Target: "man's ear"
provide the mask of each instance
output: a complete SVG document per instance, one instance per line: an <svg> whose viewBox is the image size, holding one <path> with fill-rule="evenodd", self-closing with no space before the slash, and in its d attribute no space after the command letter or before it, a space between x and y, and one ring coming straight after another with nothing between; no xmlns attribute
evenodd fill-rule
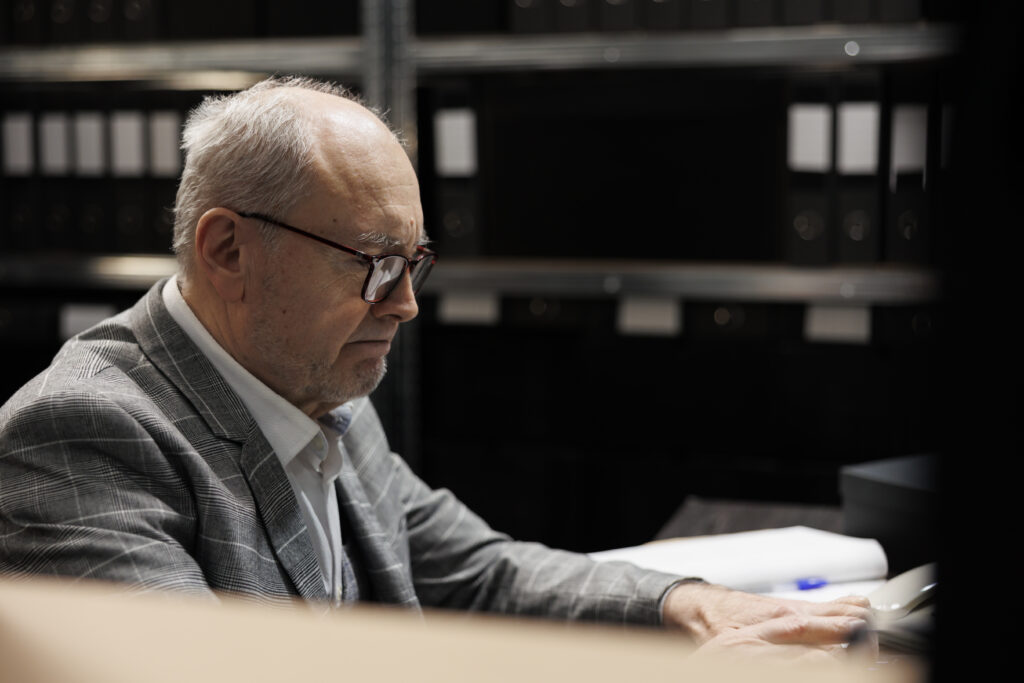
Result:
<svg viewBox="0 0 1024 683"><path fill-rule="evenodd" d="M197 270L204 275L224 301L236 302L242 299L246 277L245 269L249 265L246 252L249 246L242 230L240 217L234 212L221 208L208 209L197 222L195 237L195 259Z"/></svg>

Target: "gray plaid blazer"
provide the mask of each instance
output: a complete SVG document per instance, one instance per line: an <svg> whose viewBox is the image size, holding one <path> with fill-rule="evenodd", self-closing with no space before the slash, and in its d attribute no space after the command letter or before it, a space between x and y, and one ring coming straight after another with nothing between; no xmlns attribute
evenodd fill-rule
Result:
<svg viewBox="0 0 1024 683"><path fill-rule="evenodd" d="M19 391L0 410L0 572L113 580L144 588L240 594L254 600L273 602L298 596L315 602L327 600L316 556L288 479L263 434L238 398L167 312L160 293L162 282L153 287L135 306L68 341L48 368ZM661 596L678 577L644 571L623 563L595 563L584 556L512 540L490 528L446 490L431 490L391 451L370 400L356 400L352 425L343 440L348 456L338 482L339 500L359 547L362 566L376 601L419 609L420 605L577 619L659 624Z"/></svg>

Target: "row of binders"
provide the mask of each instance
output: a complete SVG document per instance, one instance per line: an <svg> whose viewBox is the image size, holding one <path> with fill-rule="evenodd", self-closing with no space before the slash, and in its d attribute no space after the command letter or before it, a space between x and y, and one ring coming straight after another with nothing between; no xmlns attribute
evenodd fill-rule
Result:
<svg viewBox="0 0 1024 683"><path fill-rule="evenodd" d="M0 250L11 254L37 251L83 253L168 253L173 223L172 206L183 159L178 145L183 111L169 108L153 109L14 109L2 111L2 180L0 194Z"/></svg>
<svg viewBox="0 0 1024 683"><path fill-rule="evenodd" d="M956 19L953 0L419 0L415 4L417 32L421 34L526 33L597 31L665 31L840 23L853 24L928 21L951 21Z"/></svg>
<svg viewBox="0 0 1024 683"><path fill-rule="evenodd" d="M632 109L602 112L593 87L561 92L550 86L541 90L549 98L533 100L538 90L512 91L506 100L491 101L489 95L433 102L432 125L421 125L421 150L434 161L423 169L426 208L438 246L454 256L517 256L764 261L813 266L889 262L930 265L941 259L949 205L950 161L954 119L952 106L922 72L866 70L824 74L799 74L767 82L694 76L694 81L659 81L653 86L660 96L649 102L626 96ZM516 97L533 102L533 109L549 114L532 121L529 112L503 113ZM625 227L654 232L650 240L623 239Z"/></svg>
<svg viewBox="0 0 1024 683"><path fill-rule="evenodd" d="M805 25L830 22L847 23L891 23L915 21L926 18L925 3L921 0L511 0L511 30L518 32L571 31L597 30L602 31L716 29L743 27L789 25Z"/></svg>
<svg viewBox="0 0 1024 683"><path fill-rule="evenodd" d="M185 0L0 0L0 44L28 45L189 40L327 35L353 35L359 32L359 0Z"/></svg>
<svg viewBox="0 0 1024 683"><path fill-rule="evenodd" d="M897 86L898 97L884 98L881 84L875 79L845 75L824 81L797 83L787 110L787 153L788 190L783 228L783 259L794 264L821 265L832 262L871 263L879 260L924 264L935 261L937 227L945 217L939 193L948 180L953 120L952 105Z"/></svg>
<svg viewBox="0 0 1024 683"><path fill-rule="evenodd" d="M874 70L820 75L803 74L762 87L761 97L737 118L729 118L730 103L712 109L711 82L702 80L707 96L699 109L663 112L660 98L622 119L588 105L589 120L565 109L565 98L531 100L530 111L562 112L562 117L531 121L506 109L505 100L423 100L434 125L422 125L424 206L438 246L452 256L616 257L643 258L646 254L682 260L764 260L806 265L889 262L934 264L945 213L954 112L918 72L884 76ZM64 93L9 105L0 112L0 247L9 252L64 249L80 252L166 252L170 241L171 208L182 161L178 138L184 114L200 98L200 93L114 97L102 107ZM623 225L656 230L658 249L622 238ZM753 81L719 84L733 98L756 92ZM654 151L668 147L670 167L661 167ZM690 90L680 83L681 101L691 101ZM566 93L576 100L595 88ZM512 89L506 97L520 99L528 95Z"/></svg>
<svg viewBox="0 0 1024 683"><path fill-rule="evenodd" d="M826 23L887 23L956 20L953 0L415 0L410 3L416 32L423 35L479 33L536 33L566 31L682 30ZM0 0L0 44L28 45L304 36L343 36L360 34L360 0L85 0Z"/></svg>

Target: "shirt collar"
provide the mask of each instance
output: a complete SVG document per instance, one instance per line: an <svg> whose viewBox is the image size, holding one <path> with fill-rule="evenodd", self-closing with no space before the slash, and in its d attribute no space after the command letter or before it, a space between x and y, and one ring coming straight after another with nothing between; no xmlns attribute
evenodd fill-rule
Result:
<svg viewBox="0 0 1024 683"><path fill-rule="evenodd" d="M171 316L210 361L249 411L283 465L287 466L312 440L323 434L319 424L255 377L233 358L210 334L195 315L179 291L176 276L172 276L162 289L163 300ZM321 421L343 436L352 420L352 406L346 404L322 417Z"/></svg>

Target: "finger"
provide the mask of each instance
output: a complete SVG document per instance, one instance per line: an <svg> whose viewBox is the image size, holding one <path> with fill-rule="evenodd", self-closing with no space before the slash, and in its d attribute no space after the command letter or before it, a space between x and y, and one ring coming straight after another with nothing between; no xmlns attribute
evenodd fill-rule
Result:
<svg viewBox="0 0 1024 683"><path fill-rule="evenodd" d="M834 599L830 602L836 603L852 605L870 609L870 600L866 597L858 595L850 595Z"/></svg>
<svg viewBox="0 0 1024 683"><path fill-rule="evenodd" d="M812 645L841 644L849 641L858 630L868 628L865 620L853 617L835 616L793 615L765 621L751 628L755 629L757 636L767 641L779 644L807 644Z"/></svg>
<svg viewBox="0 0 1024 683"><path fill-rule="evenodd" d="M815 603L806 611L810 614L818 616L825 616L848 617L867 620L870 616L870 604L865 598L863 603L857 596L850 596L849 600L843 598L832 601L820 603Z"/></svg>

